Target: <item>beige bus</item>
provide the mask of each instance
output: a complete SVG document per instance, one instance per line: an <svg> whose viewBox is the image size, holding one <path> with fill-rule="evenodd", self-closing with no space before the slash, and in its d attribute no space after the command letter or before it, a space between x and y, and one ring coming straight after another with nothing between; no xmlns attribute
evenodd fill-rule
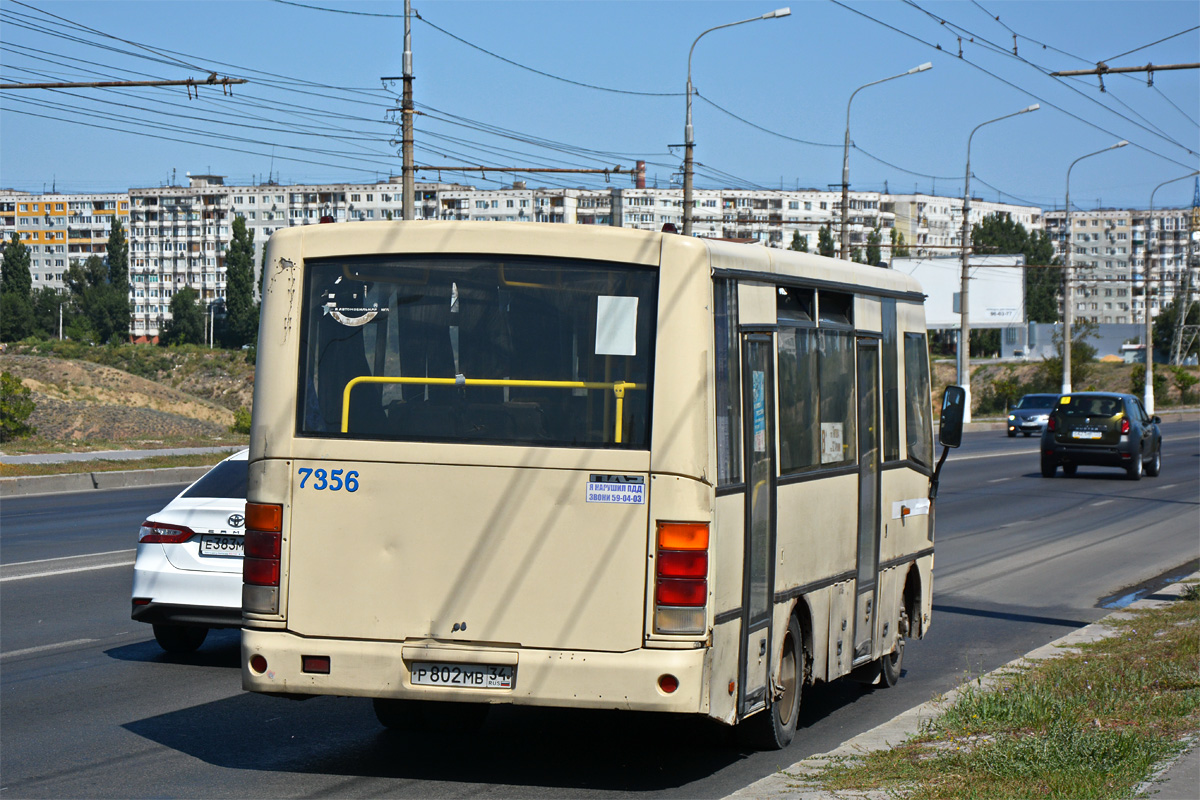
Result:
<svg viewBox="0 0 1200 800"><path fill-rule="evenodd" d="M689 713L735 725L758 747L781 748L793 738L803 686L848 675L892 686L900 674L905 638L923 636L930 624L934 535L930 491L934 460L923 293L911 277L808 254L661 233L583 226L468 222L360 222L285 228L267 246L252 428L243 602L242 675L245 689L271 694L369 696L384 726L473 725L495 703Z"/></svg>

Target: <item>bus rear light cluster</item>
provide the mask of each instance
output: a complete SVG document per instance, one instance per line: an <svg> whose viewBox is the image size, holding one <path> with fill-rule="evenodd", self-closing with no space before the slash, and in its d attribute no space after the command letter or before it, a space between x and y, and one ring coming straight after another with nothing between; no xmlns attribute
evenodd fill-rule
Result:
<svg viewBox="0 0 1200 800"><path fill-rule="evenodd" d="M666 634L704 634L706 626L709 531L707 523L685 523L661 522L657 525L655 600L655 632Z"/></svg>
<svg viewBox="0 0 1200 800"><path fill-rule="evenodd" d="M139 543L182 543L194 536L195 532L188 527L154 522L147 519L139 529L138 539Z"/></svg>
<svg viewBox="0 0 1200 800"><path fill-rule="evenodd" d="M243 562L243 610L255 613L278 614L281 574L282 536L282 506L275 504L248 503L246 509L245 556Z"/></svg>

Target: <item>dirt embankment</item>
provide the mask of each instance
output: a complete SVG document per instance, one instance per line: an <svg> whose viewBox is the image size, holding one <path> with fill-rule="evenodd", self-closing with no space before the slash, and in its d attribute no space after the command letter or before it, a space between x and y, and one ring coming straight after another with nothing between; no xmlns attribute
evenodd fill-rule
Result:
<svg viewBox="0 0 1200 800"><path fill-rule="evenodd" d="M35 409L28 422L36 427L38 439L62 442L145 442L190 439L227 438L234 414L229 408L161 383L136 376L115 368L79 360L7 353L0 357L0 369L14 375L31 391Z"/></svg>

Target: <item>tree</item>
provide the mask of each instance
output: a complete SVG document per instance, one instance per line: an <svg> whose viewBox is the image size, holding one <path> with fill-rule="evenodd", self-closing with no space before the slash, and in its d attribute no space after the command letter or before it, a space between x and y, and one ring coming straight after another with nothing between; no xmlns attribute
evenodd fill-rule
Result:
<svg viewBox="0 0 1200 800"><path fill-rule="evenodd" d="M806 235L802 237L798 231L795 231L789 249L793 251L808 253L808 239Z"/></svg>
<svg viewBox="0 0 1200 800"><path fill-rule="evenodd" d="M225 295L226 319L222 339L223 346L233 348L255 343L257 339L258 309L253 297L254 277L254 257L253 230L248 231L243 217L235 217L232 226L233 233L231 242L226 252L226 291Z"/></svg>
<svg viewBox="0 0 1200 800"><path fill-rule="evenodd" d="M36 429L26 422L36 406L31 398L31 391L17 378L7 372L1 372L0 377L0 442L6 442L12 439L36 433Z"/></svg>
<svg viewBox="0 0 1200 800"><path fill-rule="evenodd" d="M866 263L864 260L864 256L862 248L855 247L851 249L850 260L857 263Z"/></svg>
<svg viewBox="0 0 1200 800"><path fill-rule="evenodd" d="M204 313L198 301L198 293L193 287L185 287L175 292L168 307L173 319L166 321L160 336L160 345L188 344L202 344L204 336Z"/></svg>
<svg viewBox="0 0 1200 800"><path fill-rule="evenodd" d="M81 318L71 320L71 338L84 338L100 344L128 338L129 318L128 282L113 284L109 267L98 255L91 255L82 265L73 260L66 276L66 285L72 300L73 311Z"/></svg>
<svg viewBox="0 0 1200 800"><path fill-rule="evenodd" d="M874 266L878 266L881 261L882 247L881 249L882 237L878 227L874 227L869 235L867 239L866 258L866 264Z"/></svg>
<svg viewBox="0 0 1200 800"><path fill-rule="evenodd" d="M1179 307L1178 298L1164 305L1157 317L1153 321L1153 334L1152 339L1155 351L1160 355L1170 359L1174 357L1173 353L1175 330L1178 319L1181 315ZM1200 324L1200 304L1192 302L1188 310L1185 325L1190 326ZM1197 337L1192 337L1190 343L1186 334L1182 340L1185 347L1184 357L1197 353Z"/></svg>
<svg viewBox="0 0 1200 800"><path fill-rule="evenodd" d="M906 245L903 234L894 227L890 228L891 258L905 258L910 256L910 248Z"/></svg>
<svg viewBox="0 0 1200 800"><path fill-rule="evenodd" d="M1043 268L1048 265L1061 263L1053 257L1053 246L1048 234L1040 230L1031 235L1020 223L1014 222L1009 214L992 214L972 227L972 246L976 253L1024 255L1027 267L1025 273L1025 302L1027 319L1036 322L1051 323L1059 321L1059 290L1062 280L1062 269Z"/></svg>
<svg viewBox="0 0 1200 800"><path fill-rule="evenodd" d="M1095 357L1098 349L1087 341L1098 339L1098 323L1084 320L1074 322L1072 333L1071 353L1073 386L1085 386L1087 379L1093 374ZM1053 335L1053 340L1057 355L1043 360L1031 386L1031 391L1044 392L1056 392L1062 387L1063 365L1062 355L1064 343L1061 330L1056 329Z"/></svg>
<svg viewBox="0 0 1200 800"><path fill-rule="evenodd" d="M64 321L69 316L66 308L70 303L70 297L67 292L50 287L42 287L33 293L32 301L34 320L34 334L42 338L51 339L57 337L60 317L60 308L62 308Z"/></svg>
<svg viewBox="0 0 1200 800"><path fill-rule="evenodd" d="M114 218L106 247L106 259L108 267L108 280L105 292L105 304L107 312L107 326L110 330L104 342L117 338L128 342L131 325L131 315L128 249L128 243L122 224Z"/></svg>
<svg viewBox="0 0 1200 800"><path fill-rule="evenodd" d="M30 335L34 329L34 317L31 293L32 279L30 268L30 251L20 240L19 234L14 231L9 242L4 244L3 255L0 265L0 341L16 341Z"/></svg>
<svg viewBox="0 0 1200 800"><path fill-rule="evenodd" d="M834 243L830 225L827 224L818 231L818 253L823 256L829 257L833 257L835 252L834 247Z"/></svg>

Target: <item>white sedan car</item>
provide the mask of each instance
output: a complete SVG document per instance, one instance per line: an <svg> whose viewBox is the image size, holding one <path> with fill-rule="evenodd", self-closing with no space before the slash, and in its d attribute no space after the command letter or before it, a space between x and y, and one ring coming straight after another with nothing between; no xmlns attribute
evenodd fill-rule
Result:
<svg viewBox="0 0 1200 800"><path fill-rule="evenodd" d="M132 591L132 619L152 624L156 641L168 653L190 653L204 642L209 629L241 627L242 566L248 469L246 449L220 462L145 522L139 530Z"/></svg>

